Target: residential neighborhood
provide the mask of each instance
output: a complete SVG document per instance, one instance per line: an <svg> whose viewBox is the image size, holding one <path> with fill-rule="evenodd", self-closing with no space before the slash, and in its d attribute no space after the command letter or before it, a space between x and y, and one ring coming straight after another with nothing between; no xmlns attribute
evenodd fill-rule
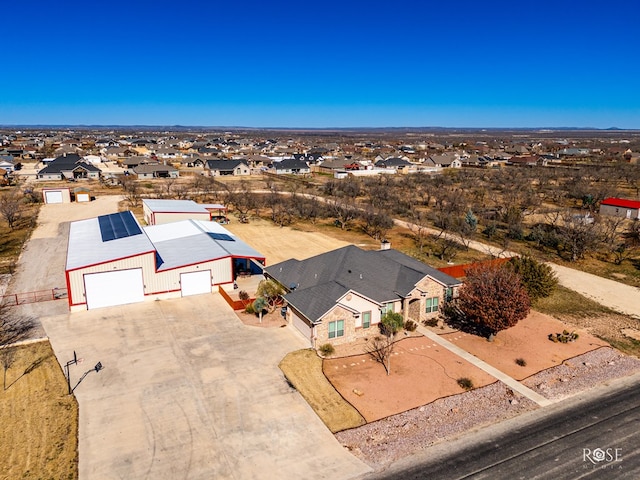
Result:
<svg viewBox="0 0 640 480"><path fill-rule="evenodd" d="M34 322L17 348L25 357L5 370L10 383L28 358L45 358L62 391L48 395L78 416L75 428L58 414L56 424L66 439L78 477L106 478L116 468L134 478L143 462L158 479L186 471L189 478L225 477L256 478L256 464L282 470L282 478L303 478L318 461L332 478L373 478L462 434L545 412L608 382L628 382L640 375L638 305L640 243L637 151L640 139L629 132L568 133L528 131L491 137L482 132L381 132L170 131L35 130L2 132L2 229L8 245L3 261L3 307L11 318L30 318ZM39 377L27 372L8 391L18 401L36 394L15 388ZM546 279L545 287L525 283L530 268ZM23 238L15 257L9 247ZM175 467L171 474L163 473L168 461Z"/></svg>

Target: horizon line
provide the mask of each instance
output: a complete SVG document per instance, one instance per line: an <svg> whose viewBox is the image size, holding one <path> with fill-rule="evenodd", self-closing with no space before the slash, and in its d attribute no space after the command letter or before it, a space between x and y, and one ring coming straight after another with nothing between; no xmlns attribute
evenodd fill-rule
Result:
<svg viewBox="0 0 640 480"><path fill-rule="evenodd" d="M640 128L601 127L549 126L527 127L516 126L490 127L450 126L359 126L340 127L336 126L312 127L272 126L266 127L222 125L191 125L175 124L171 125L165 124L93 124L89 123L49 124L31 124L18 123L14 124L0 124L0 129L15 128L104 128L120 128L127 129L140 128L169 129L173 128L182 129L208 129L231 130L282 130L305 131L360 130L474 130L485 131L492 130L496 131L513 130L546 130L550 131L563 130L590 131L615 131L624 132L640 130Z"/></svg>

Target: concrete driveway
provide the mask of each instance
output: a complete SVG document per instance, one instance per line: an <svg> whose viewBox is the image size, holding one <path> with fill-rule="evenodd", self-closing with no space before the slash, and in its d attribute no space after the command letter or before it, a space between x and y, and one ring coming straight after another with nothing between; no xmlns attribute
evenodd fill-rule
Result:
<svg viewBox="0 0 640 480"><path fill-rule="evenodd" d="M100 360L105 369L89 373L75 391L80 407L79 456L80 479L243 479L354 478L371 470L340 445L297 392L288 386L277 365L285 353L303 347L302 342L289 328L267 329L242 325L218 294L214 294L57 315L41 319L61 365L72 359L74 349L84 362L71 368L73 383Z"/></svg>

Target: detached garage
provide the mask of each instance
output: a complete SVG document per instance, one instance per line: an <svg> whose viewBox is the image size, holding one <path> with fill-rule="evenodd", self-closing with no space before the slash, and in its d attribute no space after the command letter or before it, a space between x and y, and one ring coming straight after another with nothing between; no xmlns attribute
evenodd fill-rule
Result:
<svg viewBox="0 0 640 480"><path fill-rule="evenodd" d="M215 286L232 283L234 278L234 265L239 261L248 261L257 266L264 265L265 260L263 256L215 222L190 220L142 228L130 211L70 223L66 270L69 306L71 310L89 309L128 304L153 299L180 297L203 294L211 294Z"/></svg>
<svg viewBox="0 0 640 480"><path fill-rule="evenodd" d="M78 188L74 188L74 193L75 201L78 202L90 202L91 200L90 190L85 187L76 187Z"/></svg>
<svg viewBox="0 0 640 480"><path fill-rule="evenodd" d="M70 189L64 187L60 188L42 188L43 200L45 204L53 204L70 203L71 201Z"/></svg>
<svg viewBox="0 0 640 480"><path fill-rule="evenodd" d="M142 199L144 220L149 225L160 225L189 219L207 221L211 220L212 215L210 211L202 205L190 200Z"/></svg>

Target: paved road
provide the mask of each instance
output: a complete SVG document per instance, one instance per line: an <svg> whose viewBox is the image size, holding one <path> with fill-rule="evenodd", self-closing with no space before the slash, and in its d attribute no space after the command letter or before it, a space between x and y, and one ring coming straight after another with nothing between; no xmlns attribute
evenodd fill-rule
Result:
<svg viewBox="0 0 640 480"><path fill-rule="evenodd" d="M640 479L640 408L640 374L612 383L614 387L601 388L580 399L574 399L510 420L499 425L467 436L455 442L448 442L427 450L415 457L401 461L385 472L364 477L368 479L424 479L437 480L486 479L495 480L536 479L573 480L578 478L601 479ZM598 448L604 453L604 460L599 457Z"/></svg>

